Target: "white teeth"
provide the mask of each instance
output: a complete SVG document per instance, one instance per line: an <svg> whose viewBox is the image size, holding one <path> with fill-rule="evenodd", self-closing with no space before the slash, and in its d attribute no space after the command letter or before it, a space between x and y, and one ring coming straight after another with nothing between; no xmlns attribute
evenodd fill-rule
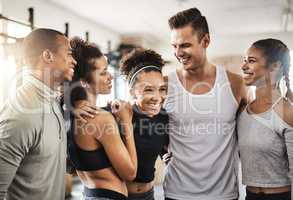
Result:
<svg viewBox="0 0 293 200"><path fill-rule="evenodd" d="M154 108L160 107L160 104L148 104L152 107L156 107Z"/></svg>
<svg viewBox="0 0 293 200"><path fill-rule="evenodd" d="M254 74L248 73L244 73L243 77L245 78L249 78Z"/></svg>
<svg viewBox="0 0 293 200"><path fill-rule="evenodd" d="M181 58L180 61L182 63L186 63L188 60L188 58Z"/></svg>

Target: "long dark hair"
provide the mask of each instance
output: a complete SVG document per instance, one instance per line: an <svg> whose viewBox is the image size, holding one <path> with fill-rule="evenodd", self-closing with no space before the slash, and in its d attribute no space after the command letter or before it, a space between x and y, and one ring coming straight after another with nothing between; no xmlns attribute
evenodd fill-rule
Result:
<svg viewBox="0 0 293 200"><path fill-rule="evenodd" d="M287 46L281 41L277 39L274 39L271 38L267 39L259 40L253 43L252 46L262 51L262 52L266 59L266 62L267 66L274 63L279 62L281 63L281 68L283 77L285 81L287 89L286 97L288 97L292 102L293 96L292 91L290 87L290 79L289 75L291 62L290 53L290 52ZM280 80L277 81L279 81L278 86L279 87Z"/></svg>

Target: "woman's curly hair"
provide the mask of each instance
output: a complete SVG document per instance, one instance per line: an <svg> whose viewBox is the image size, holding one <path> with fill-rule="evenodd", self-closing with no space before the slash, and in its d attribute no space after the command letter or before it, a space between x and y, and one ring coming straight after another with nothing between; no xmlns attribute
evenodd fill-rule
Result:
<svg viewBox="0 0 293 200"><path fill-rule="evenodd" d="M137 48L124 56L120 62L120 71L122 75L126 76L126 79L129 81L136 72L142 68L146 66L154 66L158 68L160 69L152 68L147 68L142 71L146 72L153 71L159 71L161 74L162 67L164 66L165 62L162 58L162 56L154 51L149 49Z"/></svg>

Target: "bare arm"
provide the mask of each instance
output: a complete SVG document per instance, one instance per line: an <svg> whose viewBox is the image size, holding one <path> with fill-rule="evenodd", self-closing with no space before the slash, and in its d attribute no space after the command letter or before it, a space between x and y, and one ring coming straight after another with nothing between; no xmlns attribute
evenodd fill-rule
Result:
<svg viewBox="0 0 293 200"><path fill-rule="evenodd" d="M132 181L136 177L137 165L137 160L135 146L133 137L133 133L132 123L126 122L123 126L125 130L125 144L123 142L120 135L117 124L113 116L109 113L105 113L98 115L93 119L89 121L95 124L96 128L96 136L97 140L101 143L107 154L111 162L113 167L119 176L123 179L127 181Z"/></svg>

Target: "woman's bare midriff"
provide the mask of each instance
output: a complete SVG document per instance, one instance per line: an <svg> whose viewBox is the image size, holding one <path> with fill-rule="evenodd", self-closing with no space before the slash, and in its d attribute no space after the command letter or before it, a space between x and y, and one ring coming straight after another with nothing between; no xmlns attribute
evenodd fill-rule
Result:
<svg viewBox="0 0 293 200"><path fill-rule="evenodd" d="M288 186L279 187L271 188L255 187L251 186L247 186L247 190L253 193L258 194L258 193L271 194L282 193L289 192L291 191L291 187L290 185Z"/></svg>
<svg viewBox="0 0 293 200"><path fill-rule="evenodd" d="M129 194L133 194L144 193L150 191L153 187L154 182L145 183L131 182L127 182L127 186L128 192Z"/></svg>
<svg viewBox="0 0 293 200"><path fill-rule="evenodd" d="M77 171L77 174L81 180L84 185L89 188L99 188L111 190L117 192L118 192L126 196L128 195L127 188L125 182L121 180L114 170L112 169L114 168L105 168L107 169L102 169L100 170L87 172L83 171Z"/></svg>

